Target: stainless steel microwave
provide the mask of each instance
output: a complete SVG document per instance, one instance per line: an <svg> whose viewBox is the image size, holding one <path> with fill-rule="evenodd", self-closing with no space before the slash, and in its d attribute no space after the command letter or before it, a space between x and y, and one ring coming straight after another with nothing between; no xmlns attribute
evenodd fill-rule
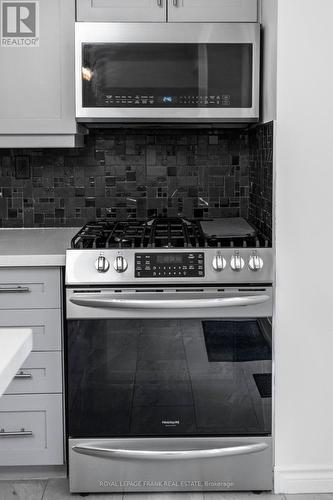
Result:
<svg viewBox="0 0 333 500"><path fill-rule="evenodd" d="M244 122L258 121L259 116L259 73L260 51L260 26L256 23L76 23L76 111L78 120L84 122Z"/></svg>

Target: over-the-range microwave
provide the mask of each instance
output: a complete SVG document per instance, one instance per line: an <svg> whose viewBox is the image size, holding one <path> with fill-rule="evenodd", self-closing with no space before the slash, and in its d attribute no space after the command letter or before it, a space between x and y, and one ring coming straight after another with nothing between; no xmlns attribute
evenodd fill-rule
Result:
<svg viewBox="0 0 333 500"><path fill-rule="evenodd" d="M249 122L257 121L259 116L260 25L255 23L95 23L77 22L76 27L76 111L78 120L84 122Z"/></svg>

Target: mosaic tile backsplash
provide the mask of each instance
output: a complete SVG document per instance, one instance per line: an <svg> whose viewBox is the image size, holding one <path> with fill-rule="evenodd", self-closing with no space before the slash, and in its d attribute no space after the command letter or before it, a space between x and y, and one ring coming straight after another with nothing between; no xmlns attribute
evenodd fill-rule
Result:
<svg viewBox="0 0 333 500"><path fill-rule="evenodd" d="M95 129L86 137L86 147L78 149L40 149L0 150L0 227L35 227L78 226L97 218L119 219L135 218L142 219L159 215L198 218L249 216L249 209L254 220L261 215L255 210L260 196L260 190L250 193L251 183L262 183L262 177L254 172L256 165L260 165L261 153L254 151L255 145L262 147L260 140L256 143L248 132L237 130L211 130L191 129L187 130Z"/></svg>
<svg viewBox="0 0 333 500"><path fill-rule="evenodd" d="M255 226L272 242L273 206L273 121L266 124L257 126L255 130L249 134L249 174L250 178L249 201L249 209L248 213L249 221Z"/></svg>

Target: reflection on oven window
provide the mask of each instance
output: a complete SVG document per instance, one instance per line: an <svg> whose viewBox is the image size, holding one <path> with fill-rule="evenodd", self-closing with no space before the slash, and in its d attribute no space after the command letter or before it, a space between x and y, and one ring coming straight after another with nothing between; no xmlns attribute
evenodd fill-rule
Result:
<svg viewBox="0 0 333 500"><path fill-rule="evenodd" d="M271 430L271 324L268 319L250 320L212 320L183 319L177 320L103 319L97 320L68 320L68 372L69 434L73 437L188 435L269 435Z"/></svg>

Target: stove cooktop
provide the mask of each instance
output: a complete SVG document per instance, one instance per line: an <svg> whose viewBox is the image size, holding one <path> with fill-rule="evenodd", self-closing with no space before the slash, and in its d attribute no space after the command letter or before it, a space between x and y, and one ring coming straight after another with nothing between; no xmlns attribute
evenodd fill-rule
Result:
<svg viewBox="0 0 333 500"><path fill-rule="evenodd" d="M129 248L136 249L163 248L167 249L180 248L268 248L270 244L269 240L253 229L242 234L226 235L207 234L203 229L207 225L207 221L191 220L179 218L157 218L144 221L133 220L112 222L104 220L100 220L88 223L75 235L71 242L71 249L109 249L116 248L124 249Z"/></svg>

